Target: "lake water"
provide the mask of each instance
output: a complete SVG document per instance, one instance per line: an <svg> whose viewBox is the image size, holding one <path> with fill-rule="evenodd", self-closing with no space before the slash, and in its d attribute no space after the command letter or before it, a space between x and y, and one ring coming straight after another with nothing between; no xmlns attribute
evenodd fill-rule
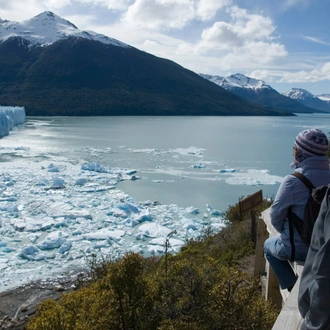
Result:
<svg viewBox="0 0 330 330"><path fill-rule="evenodd" d="M86 267L85 257L98 252L116 258L131 250L146 256L163 254L165 238L171 233L170 252L177 253L187 239L199 237L206 226L218 232L225 224L221 215L229 206L238 202L239 198L261 190L264 196L274 197L282 178L291 171L292 147L295 136L304 129L311 127L321 128L327 135L330 130L330 114L287 117L30 117L24 125L14 128L10 135L0 139L0 291L40 279L44 279Z"/></svg>
<svg viewBox="0 0 330 330"><path fill-rule="evenodd" d="M204 210L206 203L224 212L228 206L237 202L239 197L246 196L262 189L264 196L274 197L279 184L279 178L291 172L290 164L292 160L292 147L295 136L302 130L311 127L321 128L327 135L330 130L330 115L315 114L292 117L32 117L28 118L27 124L15 129L9 136L0 140L0 147L29 147L35 158L56 157L69 159L71 162L94 161L106 166L135 168L141 180L120 182L117 186L136 200L156 200L163 204L177 204L183 207L193 206Z"/></svg>

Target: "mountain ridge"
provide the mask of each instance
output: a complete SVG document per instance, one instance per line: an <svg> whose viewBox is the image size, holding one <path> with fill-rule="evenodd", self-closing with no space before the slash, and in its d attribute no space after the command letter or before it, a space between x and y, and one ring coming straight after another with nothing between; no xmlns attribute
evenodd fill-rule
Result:
<svg viewBox="0 0 330 330"><path fill-rule="evenodd" d="M324 95L316 96L304 89L300 88L292 88L287 92L282 95L284 95L298 101L299 102L304 105L310 107L323 111L330 112L330 100L329 95Z"/></svg>
<svg viewBox="0 0 330 330"><path fill-rule="evenodd" d="M294 98L284 94L284 95L278 92L269 85L267 85L264 81L251 78L239 73L231 75L227 77L215 76L199 73L202 77L237 95L242 97L250 101L254 102L272 109L279 109L291 113L308 113L323 112L330 111L325 107L320 106L316 107L314 103L303 102L299 99ZM319 100L323 103L324 101Z"/></svg>
<svg viewBox="0 0 330 330"><path fill-rule="evenodd" d="M29 42L18 37L11 37L0 44L0 70L1 74L0 85L0 105L25 105L27 115L83 115L87 116L96 115L282 115L282 113L276 112L248 102L207 81L190 71L169 60L159 58L131 47L125 48L79 37L73 37L61 39L46 47L31 46Z"/></svg>
<svg viewBox="0 0 330 330"><path fill-rule="evenodd" d="M0 40L4 41L5 40L12 37L22 37L30 42L31 46L46 46L64 38L71 36L81 37L92 40L96 40L106 44L111 44L125 48L130 46L115 39L92 31L83 31L78 29L74 24L67 20L62 18L50 11L45 11L34 17L21 23L16 21L0 20Z"/></svg>
<svg viewBox="0 0 330 330"><path fill-rule="evenodd" d="M1 20L0 28L0 104L25 106L27 115L67 115L71 116L82 115L86 116L99 115L247 115L288 115L280 110L270 109L248 101L204 79L197 74L169 60L157 57L120 42L120 41L92 32L81 31L73 24L50 12L44 12L22 23Z"/></svg>

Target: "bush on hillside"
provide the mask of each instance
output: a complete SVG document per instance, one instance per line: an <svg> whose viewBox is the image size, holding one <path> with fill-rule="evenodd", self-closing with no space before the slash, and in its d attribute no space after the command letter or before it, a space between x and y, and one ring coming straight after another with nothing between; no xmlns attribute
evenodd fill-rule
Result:
<svg viewBox="0 0 330 330"><path fill-rule="evenodd" d="M165 254L163 258L143 258L140 254L128 253L119 261L104 258L100 264L94 256L90 261L91 273L91 281L72 293L64 294L58 302L46 300L38 306L36 315L29 322L26 330L102 330L106 329L125 330L131 329L140 330L210 330L214 329L243 330L257 330L270 329L274 323L278 313L277 309L260 294L259 282L251 273L246 273L239 268L239 261L255 251L250 236L250 223L248 218L234 221L228 216L230 226L213 236L208 229L204 237L196 241L189 241L179 254L174 256L167 253L167 245L165 241ZM230 206L227 215L235 214L236 206Z"/></svg>
<svg viewBox="0 0 330 330"><path fill-rule="evenodd" d="M276 312L269 302L265 302L258 289L258 283L252 277L233 268L221 266L214 258L205 259L203 265L191 259L168 258L166 268L163 260L155 267L155 259L147 259L135 253L130 253L118 262L110 264L107 275L88 286L68 294L64 294L59 302L47 300L38 305L36 316L31 319L26 330L79 330L86 329L93 330L116 329L164 330L173 329L207 330L216 329L260 329L270 329L276 316Z"/></svg>
<svg viewBox="0 0 330 330"><path fill-rule="evenodd" d="M224 216L225 220L227 220L229 225L216 234L212 233L209 229L205 231L205 235L198 240L189 240L186 245L182 247L181 252L177 257L181 256L199 258L201 263L205 257L209 256L216 259L223 265L232 266L238 265L243 257L253 254L255 249L255 245L251 237L251 218L249 214L247 214L242 217L240 213L239 204L230 205ZM272 204L272 200L264 199L262 204L253 211L257 214L268 208Z"/></svg>

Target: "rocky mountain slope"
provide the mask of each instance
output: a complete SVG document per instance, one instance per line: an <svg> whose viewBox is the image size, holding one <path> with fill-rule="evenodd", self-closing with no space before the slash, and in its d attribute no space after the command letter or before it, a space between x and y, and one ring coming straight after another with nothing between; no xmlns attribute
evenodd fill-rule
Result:
<svg viewBox="0 0 330 330"><path fill-rule="evenodd" d="M248 101L230 92L171 61L148 54L114 39L89 31L81 31L73 24L50 12L45 12L23 23L0 20L0 105L12 105L25 106L27 115L82 115L86 116L99 115L278 115L283 113Z"/></svg>

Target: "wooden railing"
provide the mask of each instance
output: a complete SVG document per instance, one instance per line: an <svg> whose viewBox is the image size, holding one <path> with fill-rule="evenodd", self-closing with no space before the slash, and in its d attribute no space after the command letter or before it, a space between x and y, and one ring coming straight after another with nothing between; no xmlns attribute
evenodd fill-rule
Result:
<svg viewBox="0 0 330 330"><path fill-rule="evenodd" d="M270 222L270 209L266 209L260 216L257 226L256 255L255 266L255 275L260 277L264 287L265 300L270 300L281 309L281 311L272 329L273 330L299 330L302 319L298 310L298 295L300 278L303 268L303 263L294 262L292 266L298 277L298 279L294 287L290 293L286 290L280 290L279 284L276 277L264 256L263 249L264 242L268 237L279 234Z"/></svg>

